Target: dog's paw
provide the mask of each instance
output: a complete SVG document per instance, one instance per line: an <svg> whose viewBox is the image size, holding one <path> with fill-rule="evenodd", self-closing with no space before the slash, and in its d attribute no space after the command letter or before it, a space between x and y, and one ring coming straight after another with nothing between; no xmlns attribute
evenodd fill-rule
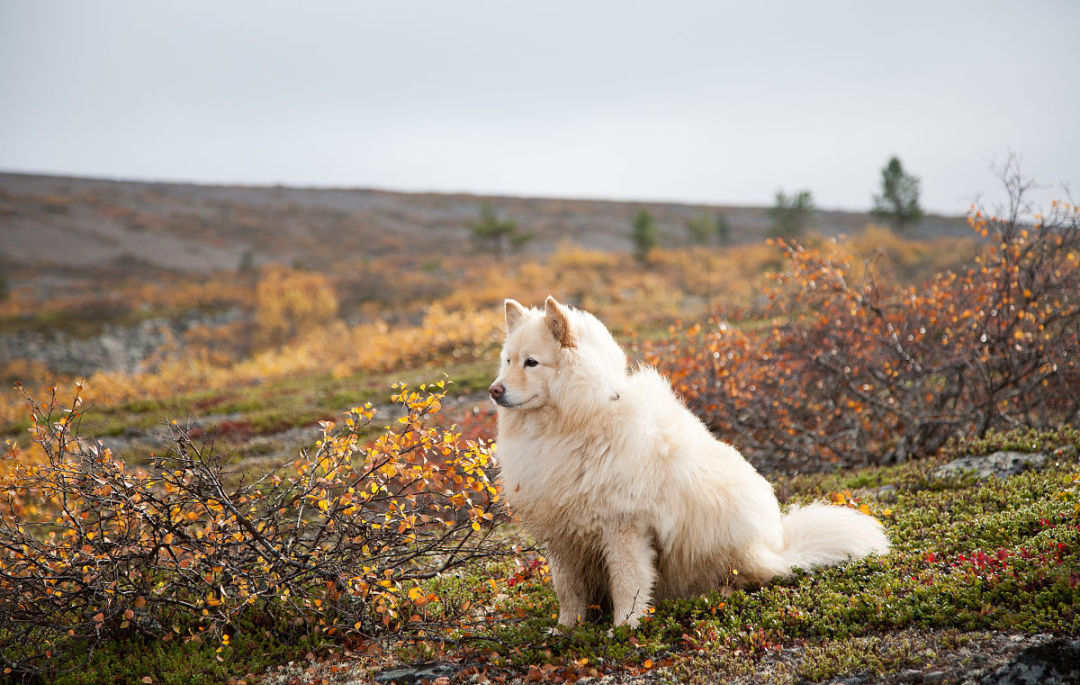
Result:
<svg viewBox="0 0 1080 685"><path fill-rule="evenodd" d="M640 624L641 620L647 612L646 610L635 610L622 617L616 616L614 623L616 627L622 626L626 626L632 629L637 628Z"/></svg>

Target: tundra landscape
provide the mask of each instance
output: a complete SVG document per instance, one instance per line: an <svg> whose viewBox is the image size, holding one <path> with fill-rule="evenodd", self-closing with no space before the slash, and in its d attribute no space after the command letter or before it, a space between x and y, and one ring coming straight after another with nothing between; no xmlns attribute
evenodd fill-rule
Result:
<svg viewBox="0 0 1080 685"><path fill-rule="evenodd" d="M1003 171L1009 204L905 223L877 214L798 208L781 195L774 208L280 187L229 187L0 174L0 670L11 683L654 683L981 683L1080 682L1080 208L1066 201L1030 208L1019 170ZM505 298L540 305L548 295L596 314L636 363L653 365L715 436L733 445L772 483L782 508L822 501L874 516L892 542L890 552L749 587L739 583L694 598L658 601L634 628L600 620L562 628L545 552L520 528L502 499L491 385L498 371Z"/></svg>

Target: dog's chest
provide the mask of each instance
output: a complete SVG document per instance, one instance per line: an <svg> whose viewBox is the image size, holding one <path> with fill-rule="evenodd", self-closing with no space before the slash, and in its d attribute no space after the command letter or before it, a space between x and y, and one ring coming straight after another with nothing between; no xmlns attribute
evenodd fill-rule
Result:
<svg viewBox="0 0 1080 685"><path fill-rule="evenodd" d="M526 521L542 525L566 525L570 522L601 518L617 509L612 500L626 499L625 469L620 467L618 456L609 443L602 440L580 438L557 440L511 440L499 444L499 454L505 499L513 510Z"/></svg>

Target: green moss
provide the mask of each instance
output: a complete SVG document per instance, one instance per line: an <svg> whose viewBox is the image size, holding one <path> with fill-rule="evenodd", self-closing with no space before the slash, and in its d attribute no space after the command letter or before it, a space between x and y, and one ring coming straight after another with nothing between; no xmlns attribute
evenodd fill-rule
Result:
<svg viewBox="0 0 1080 685"><path fill-rule="evenodd" d="M32 425L30 418L25 418L3 425L0 429L0 436L11 437L21 437L25 436Z"/></svg>
<svg viewBox="0 0 1080 685"><path fill-rule="evenodd" d="M235 413L246 414L262 410L267 407L267 401L261 397L257 397L253 394L234 399L224 399L213 407L215 413L230 414Z"/></svg>
<svg viewBox="0 0 1080 685"><path fill-rule="evenodd" d="M1063 426L1053 431L1042 431L1026 428L1006 432L990 431L984 438L961 441L952 441L943 449L943 455L948 458L987 454L999 451L1014 451L1030 453L1041 452L1056 452L1059 456L1076 458L1080 447L1080 428L1073 426Z"/></svg>
<svg viewBox="0 0 1080 685"><path fill-rule="evenodd" d="M893 553L841 566L802 573L760 588L662 603L639 630L612 629L609 622L581 625L569 631L553 630L557 604L550 584L536 577L508 588L490 611L503 619L469 631L471 639L483 640L492 662L522 666L541 663L568 664L582 659L626 669L663 661L673 679L709 682L718 672L732 676L757 672L755 682L819 681L842 675L883 674L919 665L987 631L1080 635L1080 516L1076 504L1080 463L1066 451L1057 462L1040 471L980 482L970 475L941 478L929 474L941 460L841 474L783 479L783 486L791 500L811 500L849 489L875 512L890 511L884 522L894 545ZM776 652L798 654L766 669L763 665ZM1068 446L1076 435L1064 430L1055 450ZM468 587L468 578L459 580L458 593ZM887 506L877 499L887 494Z"/></svg>
<svg viewBox="0 0 1080 685"><path fill-rule="evenodd" d="M182 685L208 685L227 682L232 678L243 678L245 674L257 674L275 665L302 659L309 652L324 652L333 644L322 637L282 626L272 629L253 629L247 631L237 630L226 647L219 638L194 639L177 637L170 641L136 639L99 644L92 650L75 648L50 664L50 671L41 681L65 685L99 685L143 682L148 675L154 683Z"/></svg>
<svg viewBox="0 0 1080 685"><path fill-rule="evenodd" d="M160 411L163 407L163 403L156 400L133 400L116 407L120 411L135 413L144 413L154 411Z"/></svg>
<svg viewBox="0 0 1080 685"><path fill-rule="evenodd" d="M453 379L452 391L461 394L470 394L480 392L486 393L494 378L497 364L487 360L457 365L451 370L439 373L444 373ZM427 382L433 382L441 379L441 375L428 377ZM437 368L432 371L439 371Z"/></svg>

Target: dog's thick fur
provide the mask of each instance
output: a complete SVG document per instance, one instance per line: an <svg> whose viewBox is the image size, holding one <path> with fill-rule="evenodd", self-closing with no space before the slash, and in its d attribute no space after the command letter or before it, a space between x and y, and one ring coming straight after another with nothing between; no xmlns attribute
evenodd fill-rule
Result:
<svg viewBox="0 0 1080 685"><path fill-rule="evenodd" d="M560 607L559 624L570 625L583 618L594 604L611 609L616 624L636 624L655 599L686 596L732 584L761 584L796 567L809 568L888 551L889 543L877 520L848 508L816 503L782 514L771 485L731 446L716 439L674 394L666 380L649 367L628 372L626 356L605 327L593 315L564 306L549 296L543 310L527 309L512 299L505 302L507 332L499 374L489 391L498 405L498 454L506 500L527 528L546 548Z"/></svg>

